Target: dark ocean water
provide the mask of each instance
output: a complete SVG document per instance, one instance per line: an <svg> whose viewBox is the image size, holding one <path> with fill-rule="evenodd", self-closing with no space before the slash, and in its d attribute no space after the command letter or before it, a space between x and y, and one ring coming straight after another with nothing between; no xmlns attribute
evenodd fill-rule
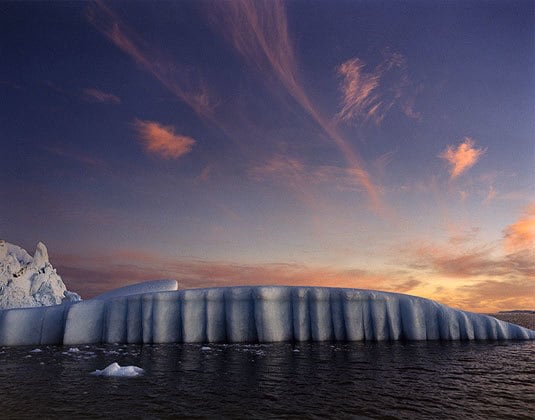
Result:
<svg viewBox="0 0 535 420"><path fill-rule="evenodd" d="M0 348L0 418L164 418L186 416L248 418L282 417L377 418L535 418L535 342L423 342L418 343L325 343L250 345L209 345L209 350L200 345L167 344L163 345L105 345L77 346L78 351L69 351L69 347L41 346L42 352L31 352L36 347ZM147 373L136 378L93 377L90 372L104 368L113 362L142 367Z"/></svg>

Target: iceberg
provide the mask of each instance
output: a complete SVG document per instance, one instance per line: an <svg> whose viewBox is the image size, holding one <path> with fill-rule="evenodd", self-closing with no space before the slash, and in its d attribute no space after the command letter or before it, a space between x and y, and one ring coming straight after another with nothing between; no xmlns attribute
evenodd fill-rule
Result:
<svg viewBox="0 0 535 420"><path fill-rule="evenodd" d="M97 343L211 343L313 341L475 340L535 340L535 331L502 321L489 316L456 310L428 299L401 294L357 289L286 286L246 286L177 290L174 280L160 280L123 288L124 296L120 290L91 299L54 306L0 310L0 345L75 345Z"/></svg>
<svg viewBox="0 0 535 420"><path fill-rule="evenodd" d="M135 366L120 366L118 363L114 362L104 369L102 370L97 370L90 373L95 376L116 377L136 377L144 374L144 370L142 368Z"/></svg>
<svg viewBox="0 0 535 420"><path fill-rule="evenodd" d="M50 263L47 248L43 243L38 242L33 258L25 250L0 239L0 309L57 305L63 302L79 301L80 297L78 294L68 291L61 278Z"/></svg>

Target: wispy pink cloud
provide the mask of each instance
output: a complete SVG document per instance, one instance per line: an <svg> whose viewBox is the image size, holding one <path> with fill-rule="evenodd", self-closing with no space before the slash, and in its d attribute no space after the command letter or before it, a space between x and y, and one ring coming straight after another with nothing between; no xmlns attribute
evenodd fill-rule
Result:
<svg viewBox="0 0 535 420"><path fill-rule="evenodd" d="M116 104L116 105L121 103L121 99L117 96L113 94L105 92L95 88L87 88L83 89L84 99L88 101L93 102L107 103Z"/></svg>
<svg viewBox="0 0 535 420"><path fill-rule="evenodd" d="M450 233L448 240L449 244L455 247L464 246L476 240L481 232L481 228L477 227L472 227L465 229L459 229L458 224L453 222L449 227Z"/></svg>
<svg viewBox="0 0 535 420"><path fill-rule="evenodd" d="M148 153L164 159L176 159L190 152L195 143L194 139L183 135L175 134L173 126L160 125L158 122L137 120L133 123L145 148Z"/></svg>
<svg viewBox="0 0 535 420"><path fill-rule="evenodd" d="M485 149L474 148L475 142L471 137L465 137L461 143L457 147L450 145L438 156L446 161L450 166L450 171L451 179L454 179L476 164L480 158L486 151Z"/></svg>
<svg viewBox="0 0 535 420"><path fill-rule="evenodd" d="M320 204L317 196L311 188L313 184L311 181L312 177L311 170L307 167L303 161L295 157L291 157L284 155L275 155L264 162L251 167L248 172L249 176L255 180L261 182L269 180L277 183L291 190L296 193L308 208L318 208Z"/></svg>
<svg viewBox="0 0 535 420"><path fill-rule="evenodd" d="M380 98L376 91L379 84L379 75L375 74L364 73L363 69L365 65L360 59L354 58L345 62L338 67L338 73L344 78L340 88L343 94L342 109L337 115L340 120L347 121L357 118L365 120L373 119L376 123L380 123L384 115L378 115L378 110L381 105Z"/></svg>
<svg viewBox="0 0 535 420"><path fill-rule="evenodd" d="M337 71L342 78L340 88L342 95L342 108L336 116L339 121L348 122L354 121L361 122L371 121L378 125L382 122L389 110L397 104L403 113L409 118L418 119L421 115L414 110L414 96L408 91L411 84L407 74L407 67L406 58L399 53L386 50L383 53L383 59L377 67L369 72L365 71L365 64L360 58L352 58L338 66Z"/></svg>
<svg viewBox="0 0 535 420"><path fill-rule="evenodd" d="M196 178L196 180L204 183L208 181L212 175L213 169L212 165L208 165L204 167L201 172Z"/></svg>
<svg viewBox="0 0 535 420"><path fill-rule="evenodd" d="M306 166L301 160L283 155L275 155L263 163L250 168L249 172L252 177L257 180L262 181L266 179L277 179L288 185L298 188L300 187L308 176L308 172Z"/></svg>
<svg viewBox="0 0 535 420"><path fill-rule="evenodd" d="M487 192L484 202L485 205L487 205L491 203L496 197L497 195L497 191L494 186L495 185L490 185Z"/></svg>
<svg viewBox="0 0 535 420"><path fill-rule="evenodd" d="M88 166L99 167L105 166L105 162L102 160L94 157L90 155L67 149L63 147L57 146L44 147L46 151L52 154L63 158L81 163Z"/></svg>
<svg viewBox="0 0 535 420"><path fill-rule="evenodd" d="M299 158L285 155L277 154L268 159L264 162L251 167L248 174L254 179L258 181L275 180L281 184L303 193L314 185L325 185L341 191L363 191L363 187L356 177L352 168L329 165L315 165L307 164Z"/></svg>
<svg viewBox="0 0 535 420"><path fill-rule="evenodd" d="M126 54L132 58L139 66L151 74L174 95L192 108L200 117L209 118L218 101L208 89L207 85L200 77L196 77L182 65L167 57L145 41L138 35L125 23L119 17L110 6L101 1L95 1L88 10L87 14L89 22Z"/></svg>
<svg viewBox="0 0 535 420"><path fill-rule="evenodd" d="M465 278L481 276L492 277L504 276L510 273L513 268L505 259L498 258L493 255L494 248L488 245L474 246L467 248L455 246L433 245L428 245L418 246L415 250L416 256L412 267L422 270L427 270L436 274L453 278Z"/></svg>
<svg viewBox="0 0 535 420"><path fill-rule="evenodd" d="M384 174L385 171L388 166L393 161L395 156L397 152L397 150L391 150L391 151L383 153L383 154L377 157L374 161L374 166L377 170L379 173Z"/></svg>
<svg viewBox="0 0 535 420"><path fill-rule="evenodd" d="M218 3L220 10L213 19L214 26L220 30L238 52L249 63L258 70L276 76L292 97L312 118L322 129L343 154L351 169L353 175L364 188L375 210L383 210L379 190L372 180L361 159L346 139L339 133L331 122L323 116L310 99L299 79L298 67L293 44L290 34L286 12L283 2L279 0L269 1L238 0Z"/></svg>

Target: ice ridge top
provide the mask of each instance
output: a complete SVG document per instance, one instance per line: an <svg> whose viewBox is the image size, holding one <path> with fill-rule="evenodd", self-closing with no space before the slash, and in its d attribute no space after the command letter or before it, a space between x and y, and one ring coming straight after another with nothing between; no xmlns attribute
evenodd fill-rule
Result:
<svg viewBox="0 0 535 420"><path fill-rule="evenodd" d="M354 289L276 286L259 286L197 289L155 292L86 300L79 303L51 307L0 311L0 345L109 343L234 342L323 341L448 340L484 340L507 339L528 340L535 339L535 332L488 316L456 310L427 299L400 294Z"/></svg>

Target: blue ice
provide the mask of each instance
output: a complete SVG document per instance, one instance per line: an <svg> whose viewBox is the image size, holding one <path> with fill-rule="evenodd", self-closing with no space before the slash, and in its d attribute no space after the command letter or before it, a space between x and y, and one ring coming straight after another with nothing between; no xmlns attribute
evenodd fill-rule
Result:
<svg viewBox="0 0 535 420"><path fill-rule="evenodd" d="M501 339L528 340L535 339L535 331L495 319L489 316L457 310L427 299L401 294L357 289L279 286L248 286L176 290L176 282L166 280L131 286L122 291L118 290L84 301L54 306L6 310L0 311L0 345L39 345L54 344L73 345L95 343L217 343L307 341L468 340L492 340Z"/></svg>

